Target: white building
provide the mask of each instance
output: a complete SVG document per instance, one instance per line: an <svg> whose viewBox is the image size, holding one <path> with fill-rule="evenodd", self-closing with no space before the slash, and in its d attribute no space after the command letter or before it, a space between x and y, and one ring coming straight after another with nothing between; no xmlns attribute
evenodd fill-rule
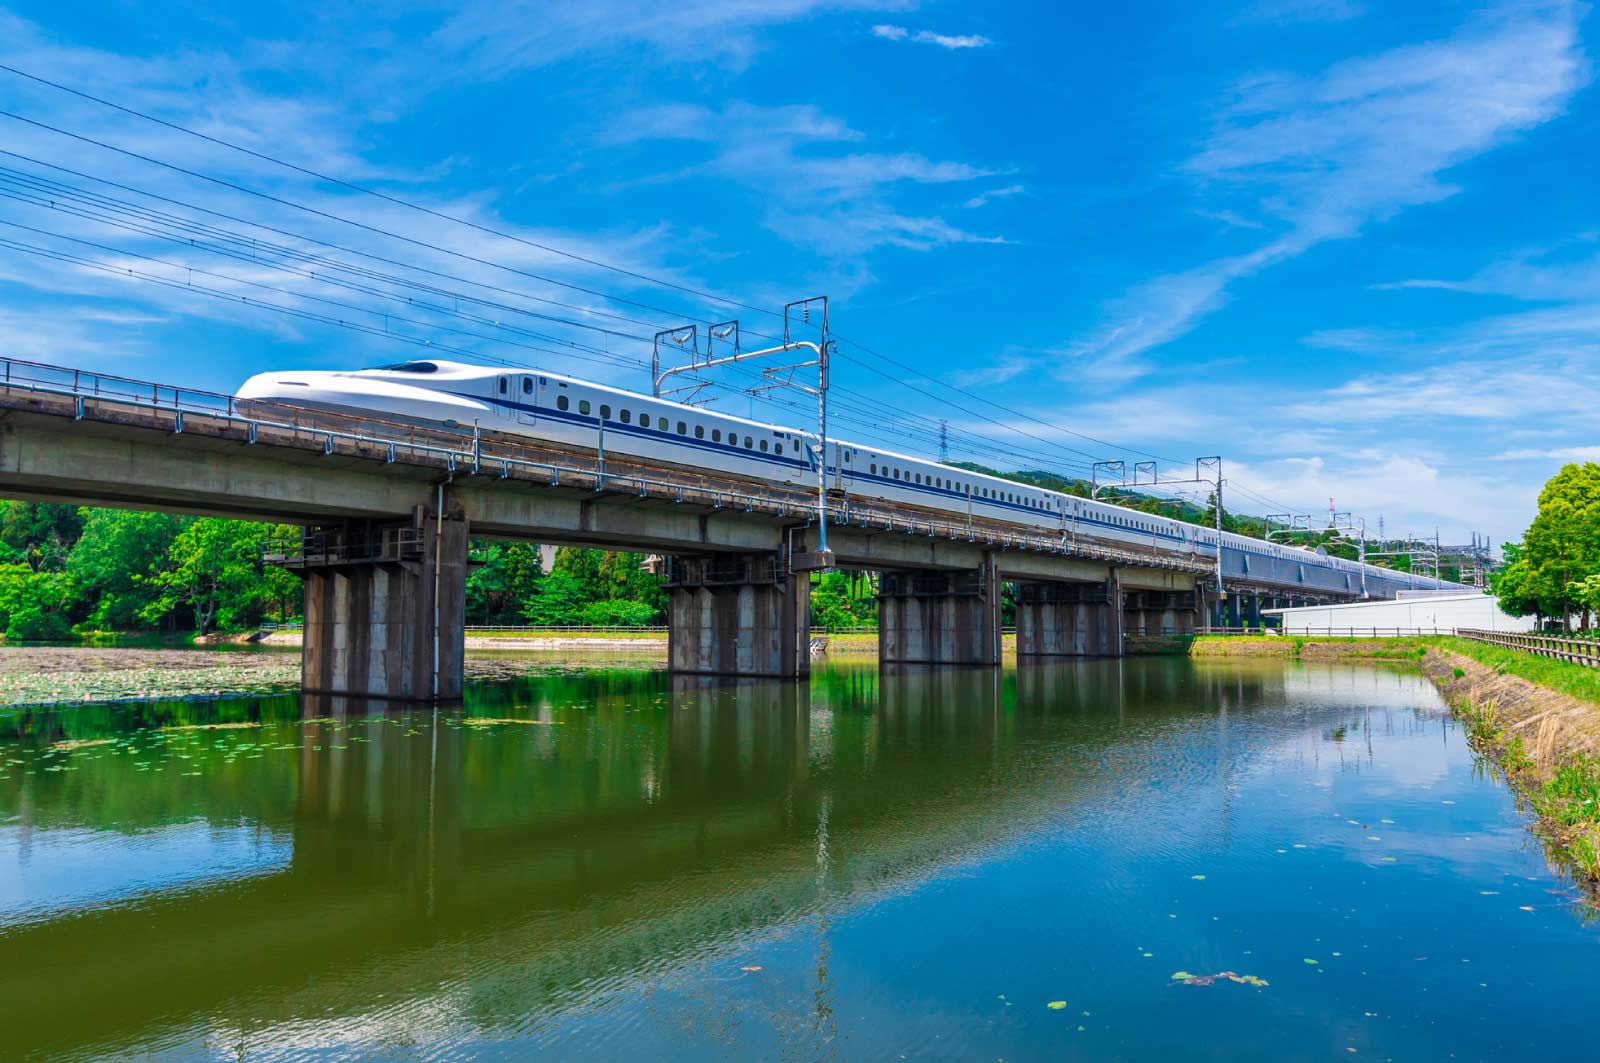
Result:
<svg viewBox="0 0 1600 1063"><path fill-rule="evenodd" d="M1283 633L1318 634L1393 635L1442 632L1463 628L1515 632L1534 631L1535 617L1510 617L1499 609L1495 597L1474 591L1446 592L1403 592L1397 600L1376 601L1263 610L1263 614L1281 618Z"/></svg>

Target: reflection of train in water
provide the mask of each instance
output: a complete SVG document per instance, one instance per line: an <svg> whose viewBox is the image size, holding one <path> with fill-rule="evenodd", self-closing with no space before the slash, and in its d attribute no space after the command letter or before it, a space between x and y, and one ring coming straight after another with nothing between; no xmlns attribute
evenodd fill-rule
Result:
<svg viewBox="0 0 1600 1063"><path fill-rule="evenodd" d="M253 376L238 390L238 399L367 414L424 425L477 426L487 431L579 447L595 447L603 430L606 451L752 479L809 487L816 482L815 435L798 429L748 420L542 371L506 371L445 361L412 361L369 370L277 372ZM952 516L993 518L1119 545L1215 559L1220 547L1226 574L1251 575L1253 557L1270 569L1295 569L1308 590L1359 590L1364 579L1381 581L1384 590L1451 587L1446 581L1400 573L1197 526L846 441L829 440L826 457L829 486L856 497L894 502Z"/></svg>

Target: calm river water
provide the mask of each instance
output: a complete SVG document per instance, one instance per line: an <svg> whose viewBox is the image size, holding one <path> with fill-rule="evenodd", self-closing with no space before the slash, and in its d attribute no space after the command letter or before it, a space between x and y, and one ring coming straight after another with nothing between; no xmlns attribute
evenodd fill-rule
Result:
<svg viewBox="0 0 1600 1063"><path fill-rule="evenodd" d="M1545 864L1505 789L1479 767L1430 686L1415 674L1343 666L1143 659L970 672L828 666L809 685L681 683L646 668L570 670L471 688L463 712L363 711L288 696L0 713L0 1058L53 1059L1007 1060L1591 1059L1600 1023L1591 995L1600 971L1600 933Z"/></svg>

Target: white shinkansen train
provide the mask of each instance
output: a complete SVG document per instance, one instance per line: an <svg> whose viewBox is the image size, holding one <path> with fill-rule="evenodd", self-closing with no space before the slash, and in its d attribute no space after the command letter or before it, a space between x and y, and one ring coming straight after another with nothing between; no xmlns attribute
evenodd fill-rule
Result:
<svg viewBox="0 0 1600 1063"><path fill-rule="evenodd" d="M815 435L798 429L745 419L542 371L502 370L446 361L419 360L359 371L273 372L250 377L236 394L246 410L250 401L351 413L428 426L463 427L585 448L596 448L603 426L605 451L747 478L815 488ZM896 502L949 516L993 518L1124 546L1211 558L1234 551L1359 575L1362 569L1409 587L1447 587L1453 585L1202 527L846 441L828 441L826 459L828 486L855 497Z"/></svg>

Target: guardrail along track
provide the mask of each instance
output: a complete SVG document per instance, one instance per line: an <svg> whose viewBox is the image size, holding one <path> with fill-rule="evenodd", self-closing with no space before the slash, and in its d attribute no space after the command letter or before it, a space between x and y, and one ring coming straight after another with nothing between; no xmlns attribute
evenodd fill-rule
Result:
<svg viewBox="0 0 1600 1063"><path fill-rule="evenodd" d="M607 456L602 466L597 452L532 443L510 437L426 428L369 417L238 400L231 395L0 357L0 409L154 429L175 436L190 435L436 470L447 476L489 477L551 488L567 488L701 506L709 510L734 510L805 524L815 519L815 494L809 489L712 475L699 470ZM1071 531L1055 533L987 518L957 519L845 497L833 500L830 524L888 533L970 542L992 547L1083 558L1110 563L1204 574L1214 571L1213 560L1115 547L1078 539Z"/></svg>
<svg viewBox="0 0 1600 1063"><path fill-rule="evenodd" d="M1495 632L1476 629L1461 629L1456 632L1460 637L1522 651L1538 656L1561 660L1592 668L1600 668L1600 643L1594 640L1520 633Z"/></svg>

